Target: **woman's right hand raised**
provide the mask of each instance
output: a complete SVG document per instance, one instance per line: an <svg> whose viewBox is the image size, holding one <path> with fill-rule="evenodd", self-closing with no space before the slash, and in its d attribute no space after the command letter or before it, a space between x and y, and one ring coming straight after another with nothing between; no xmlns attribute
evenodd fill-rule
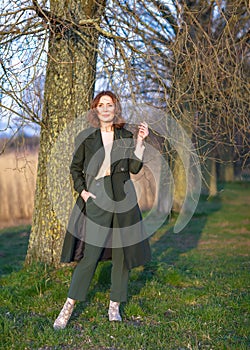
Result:
<svg viewBox="0 0 250 350"><path fill-rule="evenodd" d="M86 203L89 197L92 197L94 200L96 197L96 196L90 192L89 192L85 190L84 189L81 193L81 196Z"/></svg>

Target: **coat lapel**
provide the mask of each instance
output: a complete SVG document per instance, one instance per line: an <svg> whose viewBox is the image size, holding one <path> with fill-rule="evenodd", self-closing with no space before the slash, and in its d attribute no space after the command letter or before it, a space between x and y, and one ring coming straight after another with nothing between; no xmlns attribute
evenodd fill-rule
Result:
<svg viewBox="0 0 250 350"><path fill-rule="evenodd" d="M103 147L102 137L101 136L101 132L99 128L95 128L97 129L94 129L93 133L92 133L87 137L86 141L88 146L91 150L91 153L95 153L96 151L102 147Z"/></svg>
<svg viewBox="0 0 250 350"><path fill-rule="evenodd" d="M97 128L87 138L85 142L86 153L88 154L88 160L87 169L88 167L87 173L93 175L91 176L96 176L103 162L105 154L101 135L101 132L99 128Z"/></svg>
<svg viewBox="0 0 250 350"><path fill-rule="evenodd" d="M123 134L123 129L121 129L115 128L114 135L114 143L111 152L111 174L113 174L115 170L116 165L120 160L124 159L128 145L127 143L128 139L123 137L125 136Z"/></svg>

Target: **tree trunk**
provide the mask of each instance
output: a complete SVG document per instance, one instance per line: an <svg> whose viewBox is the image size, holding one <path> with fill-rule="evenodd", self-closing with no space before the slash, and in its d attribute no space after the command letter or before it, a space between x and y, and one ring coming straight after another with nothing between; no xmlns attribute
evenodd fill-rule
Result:
<svg viewBox="0 0 250 350"><path fill-rule="evenodd" d="M32 228L27 255L26 262L40 261L50 264L57 265L60 260L61 249L65 232L65 228L58 216L53 204L53 198L60 198L64 190L58 171L61 161L53 158L53 169L48 173L50 154L57 139L70 122L82 115L88 110L90 101L93 96L95 78L96 56L98 41L98 34L94 27L89 24L84 27L76 25L82 20L99 18L104 7L102 1L88 0L81 2L77 0L65 1L50 0L50 33L44 99L43 114L38 165L37 179ZM66 139L64 153L69 148ZM53 186L49 185L51 175L53 179ZM68 208L72 203L67 203Z"/></svg>
<svg viewBox="0 0 250 350"><path fill-rule="evenodd" d="M174 186L170 169L166 164L168 160L165 160L165 163L162 159L160 167L160 172L158 190L157 212L162 213L169 215L171 211L173 203L173 194Z"/></svg>
<svg viewBox="0 0 250 350"><path fill-rule="evenodd" d="M177 121L186 132L191 141L196 121L197 111L197 102L195 96L199 88L200 80L200 74L199 67L197 63L199 58L198 54L200 44L202 47L204 32L209 32L209 19L211 15L211 7L207 5L206 1L202 0L197 2L191 0L182 3L182 12L183 25L176 37L175 47L173 51L174 57L174 70L172 82L173 89L171 98L172 102L171 109ZM179 212L186 195L187 181L186 174L188 174L190 164L185 154L186 165L183 165L183 151L179 150L176 154L176 158L174 162L174 197L173 210ZM178 138L178 144L182 140ZM182 148L185 149L184 143Z"/></svg>
<svg viewBox="0 0 250 350"><path fill-rule="evenodd" d="M234 154L233 147L228 145L226 146L224 146L220 152L220 157L222 160L223 161L221 165L220 166L220 181L227 182L233 182L234 180Z"/></svg>
<svg viewBox="0 0 250 350"><path fill-rule="evenodd" d="M209 186L209 196L216 196L217 194L217 178L216 165L216 161L217 160L213 159L211 161L211 166L210 173L211 171Z"/></svg>
<svg viewBox="0 0 250 350"><path fill-rule="evenodd" d="M173 207L173 211L178 212L180 212L180 210L185 199L186 195L186 182L187 180L186 175L185 168L183 164L181 155L179 153L176 157L174 165L174 174L173 172L174 178L174 196Z"/></svg>
<svg viewBox="0 0 250 350"><path fill-rule="evenodd" d="M233 182L234 180L234 164L232 163L227 163L224 165L225 177L225 181L228 182Z"/></svg>

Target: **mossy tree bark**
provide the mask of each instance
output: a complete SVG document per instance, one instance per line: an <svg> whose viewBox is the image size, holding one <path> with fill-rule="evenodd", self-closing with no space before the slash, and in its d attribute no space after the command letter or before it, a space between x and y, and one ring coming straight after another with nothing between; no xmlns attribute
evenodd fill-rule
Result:
<svg viewBox="0 0 250 350"><path fill-rule="evenodd" d="M45 14L49 24L50 32L44 98L43 115L41 132L35 202L32 227L26 262L40 261L55 265L59 264L62 244L64 238L65 230L54 209L52 198L59 198L63 190L57 168L53 169L53 188L48 185L48 162L50 153L58 137L72 120L82 115L88 110L90 101L93 96L98 40L98 33L91 23L91 19L98 20L104 8L104 1L89 0L81 1L75 0L67 1L50 0L50 12L39 9L41 16ZM84 23L86 19L86 25L79 26L79 21ZM55 158L52 163L56 164Z"/></svg>

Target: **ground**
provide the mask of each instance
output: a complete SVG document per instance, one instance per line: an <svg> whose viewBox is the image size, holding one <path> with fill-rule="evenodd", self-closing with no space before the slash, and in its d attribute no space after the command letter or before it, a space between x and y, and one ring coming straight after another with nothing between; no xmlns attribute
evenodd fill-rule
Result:
<svg viewBox="0 0 250 350"><path fill-rule="evenodd" d="M67 328L63 331L54 331L52 325L65 300L72 272L72 266L64 266L58 269L37 263L31 266L23 266L28 242L30 226L22 226L0 230L0 259L1 285L0 304L1 332L0 349L53 349L140 350L228 349L242 350L250 348L249 325L249 269L250 219L249 215L250 191L250 183L233 183L221 186L219 195L212 199L202 197L194 216L184 230L177 234L173 232L174 216L158 230L151 240L153 259L148 265L131 271L129 289L129 301L121 307L123 323L109 323L107 315L109 292L110 262L99 263L86 303L78 303Z"/></svg>

